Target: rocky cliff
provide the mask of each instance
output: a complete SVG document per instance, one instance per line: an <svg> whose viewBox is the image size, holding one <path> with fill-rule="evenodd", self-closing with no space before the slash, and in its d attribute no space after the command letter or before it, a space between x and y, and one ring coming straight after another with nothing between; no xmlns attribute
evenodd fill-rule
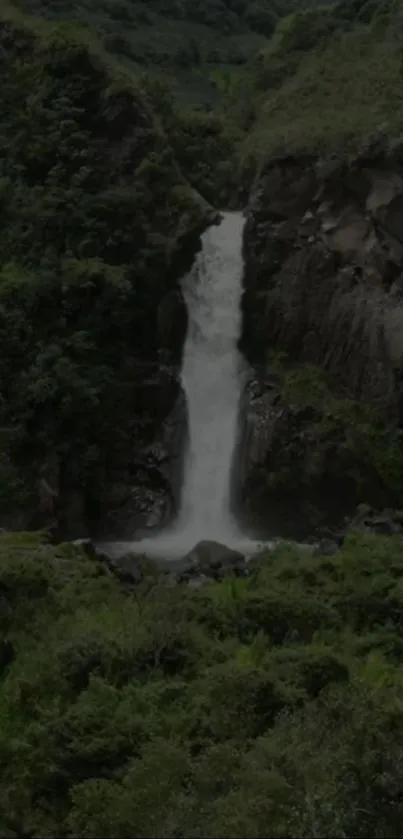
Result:
<svg viewBox="0 0 403 839"><path fill-rule="evenodd" d="M258 377L246 400L249 413L249 443L244 443L244 469L242 481L251 506L267 517L261 502L251 502L250 492L258 486L276 519L276 506L292 501L290 510L282 509L287 521L301 520L296 530L306 530L315 522L325 521L330 508L337 520L359 500L382 502L401 500L402 479L399 434L403 419L403 158L398 144L388 154L376 139L362 152L349 158L281 157L268 161L256 181L249 204L245 238L246 276L243 302L244 324L241 346ZM306 377L302 395L272 382L273 366L270 355L274 350L286 353L288 374L298 380L297 364L321 372L327 381L319 386L316 374ZM394 463L393 481L374 457L374 443L363 446L364 435L377 426L388 440L383 449ZM348 411L344 410L343 431L327 428L336 408L330 394L337 394L337 405L350 403ZM346 427L367 430L346 446Z"/></svg>

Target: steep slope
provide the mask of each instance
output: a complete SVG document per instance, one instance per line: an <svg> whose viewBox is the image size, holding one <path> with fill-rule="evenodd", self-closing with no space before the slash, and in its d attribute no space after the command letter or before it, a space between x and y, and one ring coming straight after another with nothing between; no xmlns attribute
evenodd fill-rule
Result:
<svg viewBox="0 0 403 839"><path fill-rule="evenodd" d="M252 398L250 440L246 445L243 493L263 519L269 510L271 520L283 522L281 531L305 533L329 520L329 513L339 523L360 499L375 504L403 504L402 394L403 346L401 339L403 324L403 161L401 135L403 119L401 46L403 29L403 3L397 2L376 2L345 5L299 14L283 22L251 77L256 112L243 148L245 168L257 172L248 211L245 239L246 273L245 280L243 349L261 378L264 397ZM302 362L311 366L284 400L282 385L272 381L270 352L286 353L290 373Z"/></svg>
<svg viewBox="0 0 403 839"><path fill-rule="evenodd" d="M0 515L5 523L38 525L55 518L62 529L77 534L109 511L119 510L119 529L132 517L133 497L137 511L158 499L160 515L173 507L172 487L149 450L180 394L173 366L179 359L185 323L177 279L187 269L209 216L207 205L190 189L179 170L169 144L142 91L123 78L114 78L96 53L61 30L32 26L4 14L0 17L0 57L2 80L0 95L0 393L0 419L2 446L0 477ZM166 351L164 367L158 360L161 349ZM167 457L163 445L159 456Z"/></svg>
<svg viewBox="0 0 403 839"><path fill-rule="evenodd" d="M205 0L198 2L191 0L152 0L146 3L141 0L67 0L16 0L20 8L52 20L70 20L88 28L100 38L105 48L136 73L145 69L167 76L177 95L193 104L197 102L212 103L226 91L233 75L238 75L240 66L264 45L265 40L273 31L279 17L297 8L311 5L308 0L257 0L251 3L247 0Z"/></svg>
<svg viewBox="0 0 403 839"><path fill-rule="evenodd" d="M281 21L272 40L252 63L245 85L247 99L254 102L254 112L250 115L251 123L243 153L261 159L280 152L293 153L354 150L368 138L369 132L382 128L389 138L399 135L403 124L401 45L403 34L403 9L400 0L357 0L353 3L342 2L333 6L300 12Z"/></svg>

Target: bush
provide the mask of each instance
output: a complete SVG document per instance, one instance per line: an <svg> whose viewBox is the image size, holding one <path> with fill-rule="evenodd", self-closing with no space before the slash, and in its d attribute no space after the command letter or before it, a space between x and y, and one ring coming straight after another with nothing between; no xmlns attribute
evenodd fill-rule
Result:
<svg viewBox="0 0 403 839"><path fill-rule="evenodd" d="M0 734L2 831L6 835L55 836L250 836L334 836L397 835L403 813L399 796L402 746L400 726L402 537L352 536L334 557L313 556L285 545L261 557L250 577L229 579L193 591L158 579L128 595L111 576L101 574L80 549L67 545L52 549L40 535L12 534L0 538L0 593L12 605L3 636L14 651L1 675Z"/></svg>

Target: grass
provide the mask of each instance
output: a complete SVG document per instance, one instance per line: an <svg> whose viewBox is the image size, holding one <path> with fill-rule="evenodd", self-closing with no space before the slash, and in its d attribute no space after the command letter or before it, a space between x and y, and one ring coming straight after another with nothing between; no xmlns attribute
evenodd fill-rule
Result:
<svg viewBox="0 0 403 839"><path fill-rule="evenodd" d="M292 49L275 39L262 54L258 65L251 73L254 85L255 107L256 117L243 145L242 153L244 161L253 158L258 160L282 152L294 154L333 152L345 153L355 152L366 143L370 135L375 132L386 136L388 142L401 135L403 127L403 101L401 43L402 4L399 0L393 4L388 19L374 17L370 24L364 25L359 22L346 31L344 27L337 27L332 33L320 38L310 51ZM282 75L278 84L275 79L280 67Z"/></svg>

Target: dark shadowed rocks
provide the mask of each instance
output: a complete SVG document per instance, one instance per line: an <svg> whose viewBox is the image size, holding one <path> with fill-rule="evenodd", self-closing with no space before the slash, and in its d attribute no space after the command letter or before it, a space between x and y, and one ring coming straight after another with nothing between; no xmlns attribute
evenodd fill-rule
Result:
<svg viewBox="0 0 403 839"><path fill-rule="evenodd" d="M215 541L210 540L206 540L198 543L183 559L181 563L184 567L180 578L184 580L189 578L203 576L218 580L230 574L234 574L238 576L245 576L247 573L247 569L244 555L241 553Z"/></svg>
<svg viewBox="0 0 403 839"><path fill-rule="evenodd" d="M243 307L243 332L240 345L252 367L251 380L246 387L240 425L240 442L236 468L239 486L237 505L246 522L256 526L265 535L299 538L318 537L327 525L339 529L346 515L350 517L361 500L378 509L401 506L403 495L398 462L403 452L398 436L403 423L403 163L399 149L388 154L376 148L348 158L282 157L270 160L261 170L250 198L244 242L245 268ZM298 400L283 390L281 375L305 365L319 371L326 379L330 398ZM340 422L342 411L330 400L331 393L345 400L351 399L371 413L378 423L371 453L368 430L371 421L352 416ZM386 435L395 433L395 444L387 467L380 423ZM275 377L270 357L274 350L287 361L275 366Z"/></svg>
<svg viewBox="0 0 403 839"><path fill-rule="evenodd" d="M377 461L377 451L372 451L372 438L368 432L368 441L363 438L355 411L350 404L333 400L324 389L324 397L316 400L310 389L305 395L309 404L304 404L300 394L287 387L288 375L277 371L259 379L252 379L245 388L241 414L239 440L236 458L236 476L238 487L236 502L238 515L244 526L262 538L287 538L301 540L321 538L328 527L333 532L342 529L346 516L351 518L357 505L365 498L377 509L393 504L398 505L398 494L388 485Z"/></svg>
<svg viewBox="0 0 403 839"><path fill-rule="evenodd" d="M243 350L255 367L264 368L269 345L286 351L293 360L316 364L329 373L354 396L379 409L384 416L399 422L402 417L403 329L403 165L399 159L380 157L372 159L363 154L346 161L312 158L281 158L270 161L262 171L251 196L245 233L245 274Z"/></svg>

